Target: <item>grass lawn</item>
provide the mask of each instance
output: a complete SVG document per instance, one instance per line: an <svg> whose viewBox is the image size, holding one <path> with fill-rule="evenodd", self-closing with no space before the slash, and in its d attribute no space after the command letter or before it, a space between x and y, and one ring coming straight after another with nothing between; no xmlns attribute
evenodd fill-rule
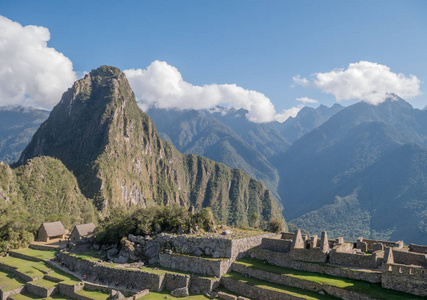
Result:
<svg viewBox="0 0 427 300"><path fill-rule="evenodd" d="M290 287L278 284L271 283L266 281L260 280L250 277L245 277L237 272L231 272L224 275L224 277L233 279L234 280L242 282L246 284L254 286L265 289L270 290L276 291L281 293L291 295L305 299L309 300L313 300L317 299L321 300L334 299L338 299L328 295L321 295L315 292L292 287Z"/></svg>
<svg viewBox="0 0 427 300"><path fill-rule="evenodd" d="M52 288L56 286L57 284L58 283L49 280L43 279L39 279L37 280L31 281L32 284L42 287L48 288Z"/></svg>
<svg viewBox="0 0 427 300"><path fill-rule="evenodd" d="M168 295L168 299L175 300L182 299L197 300L201 300L210 299L203 295L192 295L185 297L174 297L170 295L170 292L166 291L164 291L159 293L155 292L151 292L148 294L138 299L149 300L164 300L166 295L167 297Z"/></svg>
<svg viewBox="0 0 427 300"><path fill-rule="evenodd" d="M326 285L337 287L349 290L366 294L374 298L392 300L426 299L425 298L414 296L410 294L390 290L382 288L380 284L371 283L363 281L331 276L329 275L292 269L271 265L262 260L247 258L243 258L234 263L244 264L245 266L266 271L273 273L289 276Z"/></svg>
<svg viewBox="0 0 427 300"><path fill-rule="evenodd" d="M53 270L47 275L69 285L74 285L80 282L81 280L73 276L58 270Z"/></svg>
<svg viewBox="0 0 427 300"><path fill-rule="evenodd" d="M11 273L3 271L0 271L0 289L4 291L7 291L15 289L25 285L25 281Z"/></svg>
<svg viewBox="0 0 427 300"><path fill-rule="evenodd" d="M98 251L92 250L87 250L89 251L82 252L78 254L74 253L70 253L70 255L74 256L83 260L87 260L92 262L96 262L100 260L101 259L101 255L98 254Z"/></svg>
<svg viewBox="0 0 427 300"><path fill-rule="evenodd" d="M60 300L64 299L68 299L68 298L58 293L55 294L50 297L46 298L43 298L36 295L30 293L24 292L24 293L12 295L9 299L18 300L29 300L38 299L51 300L56 299Z"/></svg>
<svg viewBox="0 0 427 300"><path fill-rule="evenodd" d="M109 296L109 294L101 292L102 291L94 291L84 290L85 289L77 291L76 292L77 294L82 295L88 297L92 299L99 300L106 300Z"/></svg>
<svg viewBox="0 0 427 300"><path fill-rule="evenodd" d="M38 250L30 248L24 248L22 249L14 250L11 252L16 252L42 260L49 259L47 258L52 258L56 255L57 251L51 250Z"/></svg>

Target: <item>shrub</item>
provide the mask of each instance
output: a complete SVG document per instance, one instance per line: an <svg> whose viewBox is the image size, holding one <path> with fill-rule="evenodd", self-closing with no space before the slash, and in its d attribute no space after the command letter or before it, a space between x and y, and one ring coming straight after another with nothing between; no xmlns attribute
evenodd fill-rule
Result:
<svg viewBox="0 0 427 300"><path fill-rule="evenodd" d="M282 231L282 223L279 219L275 218L269 223L269 231L271 232L278 233Z"/></svg>

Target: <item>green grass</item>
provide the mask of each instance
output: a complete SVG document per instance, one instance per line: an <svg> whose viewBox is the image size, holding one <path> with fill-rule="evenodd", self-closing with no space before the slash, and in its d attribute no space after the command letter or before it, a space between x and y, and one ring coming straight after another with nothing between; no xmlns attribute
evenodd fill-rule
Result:
<svg viewBox="0 0 427 300"><path fill-rule="evenodd" d="M58 293L56 293L50 297L46 298L43 298L33 294L26 292L22 293L13 295L9 297L14 300L29 300L36 299L51 300L56 299L60 300L64 299L68 299L68 298Z"/></svg>
<svg viewBox="0 0 427 300"><path fill-rule="evenodd" d="M30 248L24 248L20 249L11 251L19 253L32 257L42 260L43 260L54 257L58 251L50 250L38 250Z"/></svg>
<svg viewBox="0 0 427 300"><path fill-rule="evenodd" d="M323 285L327 285L345 289L369 295L370 297L380 299L395 300L424 299L421 297L413 296L413 295L405 293L382 288L380 283L371 283L363 281L331 276L329 275L292 269L271 265L262 260L247 258L243 258L235 262L249 267L269 272L293 277L304 280L315 282Z"/></svg>
<svg viewBox="0 0 427 300"><path fill-rule="evenodd" d="M65 283L68 285L74 285L80 282L81 281L77 278L73 276L58 270L53 270L47 275L49 276L56 279L61 282Z"/></svg>
<svg viewBox="0 0 427 300"><path fill-rule="evenodd" d="M6 257L0 258L0 263L2 263L8 266L13 267L18 269L16 270L24 274L33 278L45 276L43 275L48 272L52 269L48 267L46 263L41 261L39 262L31 261L10 256Z"/></svg>
<svg viewBox="0 0 427 300"><path fill-rule="evenodd" d="M78 258L83 260L87 260L92 262L96 262L100 260L101 259L101 255L99 255L97 251L93 250L89 250L78 254L72 253L69 254L71 255Z"/></svg>
<svg viewBox="0 0 427 300"><path fill-rule="evenodd" d="M7 291L15 289L25 285L25 281L11 273L3 271L0 271L0 289L4 291Z"/></svg>
<svg viewBox="0 0 427 300"><path fill-rule="evenodd" d="M312 300L317 299L321 300L334 299L338 299L328 295L321 295L315 292L305 290L297 288L291 287L286 286L265 281L256 279L251 277L245 277L237 272L231 272L224 275L224 277L232 279L243 283L261 288L278 292L303 298L303 299Z"/></svg>
<svg viewBox="0 0 427 300"><path fill-rule="evenodd" d="M82 295L88 297L92 299L99 300L106 300L109 296L109 294L101 292L102 291L91 291L83 289L83 290L76 291L77 294Z"/></svg>
<svg viewBox="0 0 427 300"><path fill-rule="evenodd" d="M56 286L57 284L56 282L44 279L40 279L32 281L31 282L32 284L43 287L47 288L51 288Z"/></svg>
<svg viewBox="0 0 427 300"><path fill-rule="evenodd" d="M174 297L170 295L170 292L164 291L159 293L155 292L151 292L148 294L140 298L140 299L147 300L164 300L166 295L167 297L168 295L168 299L173 300L183 299L183 300L187 299L192 300L201 300L210 299L203 295L192 295L185 297Z"/></svg>

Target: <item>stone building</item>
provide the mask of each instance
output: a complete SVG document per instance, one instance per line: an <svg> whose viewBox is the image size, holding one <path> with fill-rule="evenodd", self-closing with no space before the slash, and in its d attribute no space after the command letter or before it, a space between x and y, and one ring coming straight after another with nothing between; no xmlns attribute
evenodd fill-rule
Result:
<svg viewBox="0 0 427 300"><path fill-rule="evenodd" d="M76 242L87 240L88 242L92 237L93 239L94 231L96 226L92 223L86 223L88 224L84 224L76 225L73 229L70 236L70 241L75 243Z"/></svg>
<svg viewBox="0 0 427 300"><path fill-rule="evenodd" d="M40 227L38 231L37 240L40 241L48 242L50 240L59 238L63 239L65 235L65 230L63 225L61 221L57 221L55 222L49 222L43 223Z"/></svg>

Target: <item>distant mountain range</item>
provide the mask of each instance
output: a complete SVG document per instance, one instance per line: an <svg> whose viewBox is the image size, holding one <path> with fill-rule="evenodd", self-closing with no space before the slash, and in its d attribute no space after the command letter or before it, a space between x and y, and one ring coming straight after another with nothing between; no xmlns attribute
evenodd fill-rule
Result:
<svg viewBox="0 0 427 300"><path fill-rule="evenodd" d="M46 120L49 114L48 111L38 109L19 106L9 106L7 107L0 107L0 160L10 164L16 161L19 157L22 151L30 141L32 137L42 122Z"/></svg>
<svg viewBox="0 0 427 300"><path fill-rule="evenodd" d="M385 102L376 106L362 102L346 107L337 104L331 107L320 106L316 109L304 107L295 118L290 118L282 123L275 122L262 124L252 123L245 118L246 111L242 109L218 108L211 110L174 110L150 109L148 113L162 138L172 143L180 152L201 155L234 168L238 168L264 183L282 204L284 215L288 221L315 234L327 229L332 237L342 235L349 240L361 236L427 244L427 110L414 109L410 104L395 95L391 95ZM68 162L68 168L78 173ZM28 149L36 149L36 143ZM6 150L3 155L10 155Z"/></svg>

